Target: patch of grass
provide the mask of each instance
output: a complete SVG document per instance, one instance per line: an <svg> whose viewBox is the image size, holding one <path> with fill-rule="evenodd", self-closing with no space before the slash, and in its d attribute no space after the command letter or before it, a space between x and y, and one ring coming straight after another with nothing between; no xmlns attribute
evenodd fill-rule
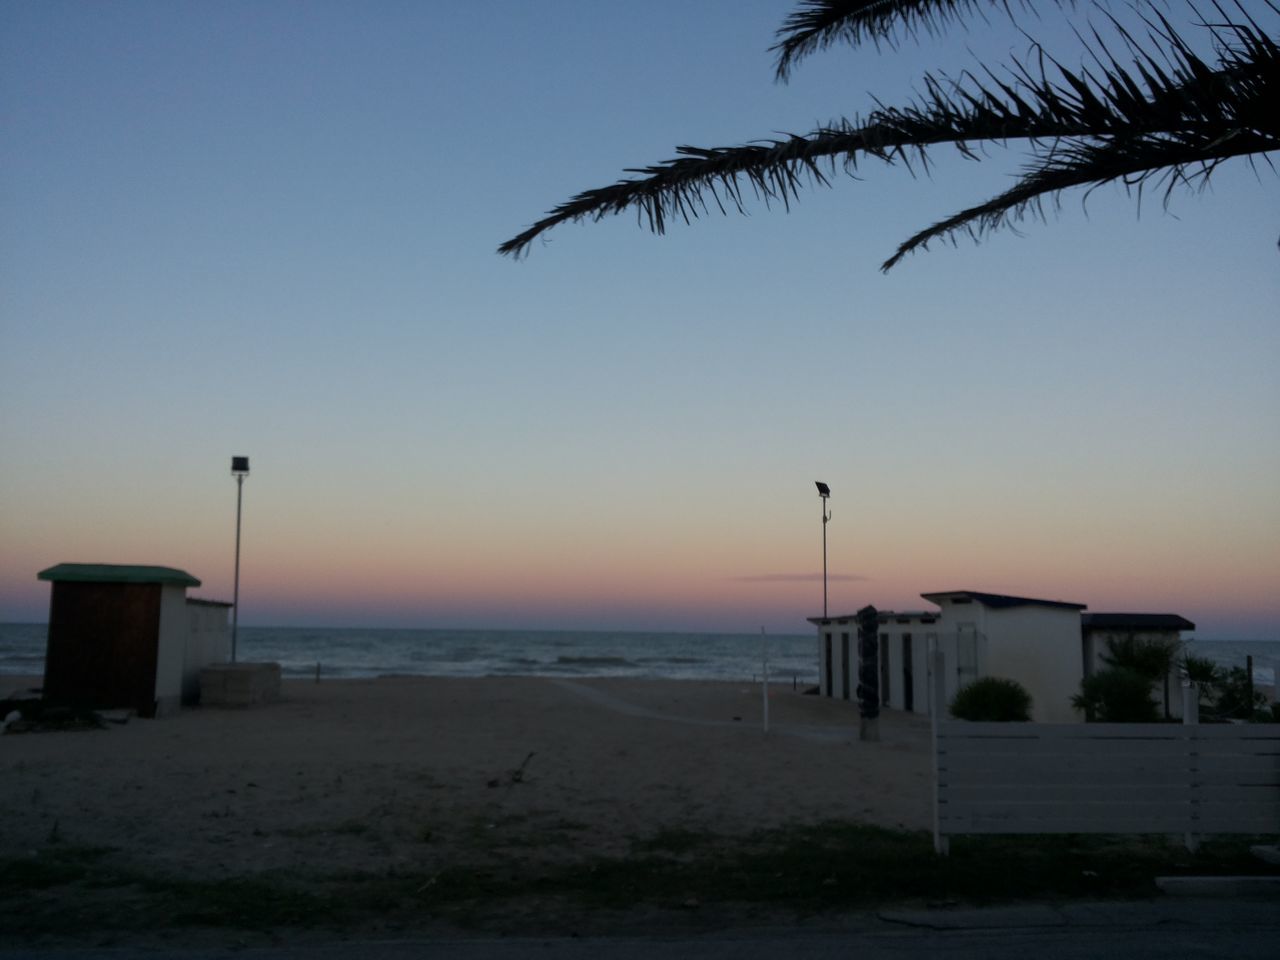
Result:
<svg viewBox="0 0 1280 960"><path fill-rule="evenodd" d="M682 828L669 828L647 837L631 839L630 848L634 854L665 853L676 855L688 854L717 839L716 835L705 831L694 831Z"/></svg>
<svg viewBox="0 0 1280 960"><path fill-rule="evenodd" d="M326 835L336 835L359 836L368 833L371 829L368 823L355 819L350 819L335 823L316 823L303 825L295 827L284 828L278 831L280 835L295 839L303 839Z"/></svg>
<svg viewBox="0 0 1280 960"><path fill-rule="evenodd" d="M19 894L26 890L54 888L81 881L90 875L94 863L113 852L113 848L69 844L59 841L56 846L51 846L30 856L0 859L0 897Z"/></svg>
<svg viewBox="0 0 1280 960"><path fill-rule="evenodd" d="M325 925L348 915L348 908L334 896L302 888L288 879L267 876L213 881L191 881L168 878L148 878L139 882L140 888L148 895L149 909L164 917L170 926L224 927L250 929L264 929L276 926L308 927Z"/></svg>
<svg viewBox="0 0 1280 960"><path fill-rule="evenodd" d="M275 873L213 881L190 880L145 872L108 856L112 851L61 843L30 857L0 858L0 929L21 934L151 930L158 925L256 930L285 927L360 930L391 922L407 929L438 918L471 925L508 924L533 929L557 916L643 908L678 909L694 900L703 907L761 906L798 913L861 909L888 903L953 900L973 904L1052 898L1126 898L1152 895L1155 875L1276 873L1247 852L1254 838L1211 839L1194 856L1174 842L1154 837L953 837L951 857L936 857L928 833L889 830L847 822L770 829L739 838L674 828L633 841L631 855L553 863L503 856L484 867L457 865L431 870L344 871L327 874ZM496 822L478 817L476 827L488 834L525 823L521 816Z"/></svg>
<svg viewBox="0 0 1280 960"><path fill-rule="evenodd" d="M936 857L928 833L896 831L856 824L832 823L759 832L743 839L669 830L633 843L633 855L623 858L596 859L554 868L512 869L507 872L456 869L442 874L420 892L422 902L436 909L480 897L491 904L527 895L563 898L592 908L624 908L638 904L675 907L684 902L765 904L801 911L856 909L892 902L954 900L977 904L1040 898L1132 898L1155 894L1154 876L1185 874L1258 874L1266 868L1248 853L1248 838L1207 842L1195 856L1177 844L1160 839L1077 837L954 838L950 858Z"/></svg>

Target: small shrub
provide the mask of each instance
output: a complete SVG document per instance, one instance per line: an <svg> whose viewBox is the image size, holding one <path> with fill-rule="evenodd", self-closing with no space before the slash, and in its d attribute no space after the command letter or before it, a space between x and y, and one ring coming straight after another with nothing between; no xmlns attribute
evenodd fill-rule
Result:
<svg viewBox="0 0 1280 960"><path fill-rule="evenodd" d="M1030 719L1032 698L1025 688L1015 680L997 677L984 677L968 684L958 691L950 706L950 714L957 719L976 722L1024 722Z"/></svg>
<svg viewBox="0 0 1280 960"><path fill-rule="evenodd" d="M1157 704L1151 694L1151 681L1141 674L1129 669L1116 667L1096 672L1082 680L1080 693L1072 697L1072 707L1083 712L1089 722L1154 722L1158 719Z"/></svg>

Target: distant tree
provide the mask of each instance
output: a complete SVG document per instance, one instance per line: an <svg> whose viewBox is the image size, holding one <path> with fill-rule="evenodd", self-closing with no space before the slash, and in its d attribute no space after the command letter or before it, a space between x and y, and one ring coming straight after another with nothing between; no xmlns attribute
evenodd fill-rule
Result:
<svg viewBox="0 0 1280 960"><path fill-rule="evenodd" d="M955 78L929 72L920 79L917 99L902 106L877 105L863 117L839 120L799 137L769 138L738 146L709 148L679 146L674 159L632 170L639 175L578 194L499 247L499 253L518 256L549 229L567 221L597 220L632 209L655 233L663 233L672 218L688 222L712 210L744 212L749 198L788 207L805 186L826 185L839 170L852 174L863 158L891 162L927 161L930 149L946 144L977 160L986 146L1025 145L1028 161L1012 188L955 213L909 237L881 267L887 271L909 253L965 231L975 239L1030 214L1043 216L1043 202L1068 189L1118 183L1139 193L1150 183L1161 188L1166 202L1177 187L1202 188L1219 165L1236 157L1263 161L1280 147L1280 54L1274 22L1266 30L1255 18L1275 19L1280 13L1275 0L1264 0L1250 11L1238 0L1205 0L1212 21L1188 0L1192 25L1208 33L1216 52L1210 62L1200 57L1167 18L1164 0L1132 0L1144 19L1143 38L1134 37L1104 6L1085 4L1114 26L1116 54L1090 23L1077 26L1090 66L1071 68L1034 42L1029 55L997 70L984 66ZM942 33L989 6L1011 10L1007 0L802 0L777 33L776 79L785 81L802 58L838 43L892 45L901 34ZM1021 0L1026 8L1048 6L1051 0Z"/></svg>
<svg viewBox="0 0 1280 960"><path fill-rule="evenodd" d="M1215 701L1213 707L1213 715L1219 720L1244 720L1249 721L1270 720L1271 715L1269 703L1264 695L1256 691L1250 682L1246 669L1242 667L1233 667L1220 674L1215 684Z"/></svg>
<svg viewBox="0 0 1280 960"><path fill-rule="evenodd" d="M1112 667L1094 673L1082 679L1080 693L1072 697L1072 706L1085 714L1086 719L1091 722L1153 722L1158 719L1156 703L1151 694L1151 682L1149 678L1135 671L1121 667Z"/></svg>
<svg viewBox="0 0 1280 960"><path fill-rule="evenodd" d="M1166 719L1170 718L1170 683L1169 678L1182 646L1178 639L1144 638L1129 634L1119 638L1108 638L1106 642L1107 652L1102 655L1101 660L1109 666L1127 669L1146 677L1152 683L1161 682L1163 690L1163 711Z"/></svg>
<svg viewBox="0 0 1280 960"><path fill-rule="evenodd" d="M997 677L984 677L971 682L958 691L950 706L950 714L958 719L975 722L1024 722L1030 720L1032 705L1032 697L1022 685L1013 679Z"/></svg>

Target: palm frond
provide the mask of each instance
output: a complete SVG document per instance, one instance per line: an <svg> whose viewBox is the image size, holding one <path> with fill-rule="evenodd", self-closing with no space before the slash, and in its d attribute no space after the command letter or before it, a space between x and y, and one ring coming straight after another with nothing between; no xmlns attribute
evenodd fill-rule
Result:
<svg viewBox="0 0 1280 960"><path fill-rule="evenodd" d="M797 9L788 16L776 33L776 42L769 50L777 53L776 78L781 81L787 80L798 61L809 55L839 43L856 46L868 40L877 43L891 39L898 31L911 36L921 30L938 31L989 4L1010 11L1012 0L800 0ZM1028 6L1032 0L1017 0L1019 5Z"/></svg>
<svg viewBox="0 0 1280 960"><path fill-rule="evenodd" d="M1219 165L1236 156L1263 156L1280 148L1280 48L1252 20L1233 26L1219 37L1220 60L1215 70L1198 58L1163 18L1157 18L1161 37L1173 57L1168 71L1134 45L1132 38L1122 32L1138 56L1133 68L1149 85L1145 96L1132 75L1109 61L1099 79L1058 68L1069 89L1046 87L1041 92L1098 123L1096 132L1087 137L1068 137L1033 150L1035 159L1012 189L940 221L906 240L881 267L887 272L909 253L927 248L929 243L964 231L976 239L1030 213L1043 215L1042 200L1078 186L1096 188L1115 181L1140 191L1149 181L1162 186L1166 205L1176 187L1202 188ZM1031 79L1020 65L1022 77Z"/></svg>
<svg viewBox="0 0 1280 960"><path fill-rule="evenodd" d="M597 220L632 209L653 232L663 233L672 217L689 222L712 209L745 211L746 198L789 206L806 186L826 186L837 171L852 173L862 158L873 157L889 163L927 157L929 149L947 143L972 156L972 144L1027 141L1033 162L1011 190L952 216L910 238L884 266L887 270L909 252L965 229L977 236L1038 208L1040 200L1074 186L1119 181L1132 185L1163 175L1169 189L1207 176L1218 163L1235 156L1265 154L1280 147L1280 49L1256 23L1246 20L1213 27L1219 53L1216 65L1205 64L1163 20L1154 21L1163 55L1139 54L1127 70L1102 48L1090 70L1071 70L1040 54L1034 68L1017 61L1005 75L948 77L925 75L921 99L905 107L879 107L862 121L845 121L801 135L721 148L679 147L676 158L629 172L638 176L576 195L499 248L499 253L520 256L538 236L566 221ZM1125 34L1129 46L1141 51L1137 41Z"/></svg>

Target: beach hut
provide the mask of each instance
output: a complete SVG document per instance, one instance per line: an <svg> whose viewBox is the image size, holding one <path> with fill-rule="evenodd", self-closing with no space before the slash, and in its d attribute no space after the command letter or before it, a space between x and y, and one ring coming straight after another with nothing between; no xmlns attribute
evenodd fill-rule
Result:
<svg viewBox="0 0 1280 960"><path fill-rule="evenodd" d="M201 650L188 650L193 615L186 599L186 589L201 582L185 571L169 567L104 564L64 563L39 572L38 578L52 584L43 696L50 702L95 708L129 708L148 718L176 710L184 695L184 676L198 675L200 656L218 656L219 642L202 635ZM208 615L215 624L217 613Z"/></svg>
<svg viewBox="0 0 1280 960"><path fill-rule="evenodd" d="M1033 719L1043 722L1069 722L1081 719L1069 705L1083 675L1081 616L1084 604L964 590L921 594L939 608L935 611L879 612L878 685L883 706L927 715L930 708L927 673L930 650L941 650L946 658L945 690L948 702L963 685L985 675L1017 679L1033 697ZM843 631L852 630L853 615L809 620L818 627L820 693L839 699L856 699L856 689L846 694L845 675L857 676L856 641L847 654Z"/></svg>
<svg viewBox="0 0 1280 960"><path fill-rule="evenodd" d="M1140 642L1165 642L1182 645L1182 631L1195 631L1195 624L1179 615L1143 613L1091 613L1082 615L1083 655L1083 667L1086 675L1091 674L1101 666L1101 655L1105 654L1108 641L1136 640Z"/></svg>
<svg viewBox="0 0 1280 960"><path fill-rule="evenodd" d="M1153 642L1170 644L1175 650L1181 650L1183 642L1182 631L1195 631L1195 624L1179 615L1164 613L1110 613L1102 612L1082 615L1083 667L1086 677L1106 665L1101 658L1107 654L1108 641L1121 642L1129 640L1145 643ZM1175 658L1168 674L1154 683L1155 695L1167 716L1182 718L1182 696L1171 693L1181 686L1180 666Z"/></svg>

